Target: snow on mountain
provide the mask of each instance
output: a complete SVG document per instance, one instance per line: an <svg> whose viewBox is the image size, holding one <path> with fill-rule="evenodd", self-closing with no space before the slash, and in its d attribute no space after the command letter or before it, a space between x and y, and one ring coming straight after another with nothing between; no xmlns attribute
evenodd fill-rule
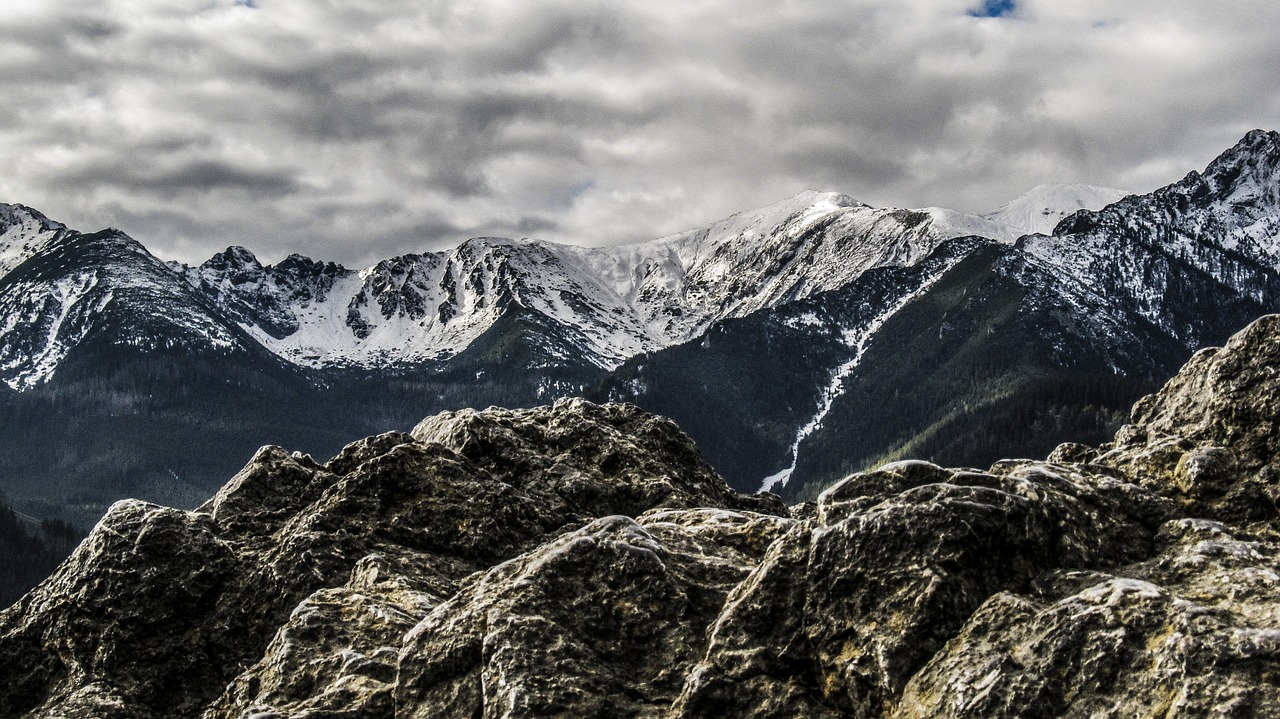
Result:
<svg viewBox="0 0 1280 719"><path fill-rule="evenodd" d="M323 304L336 284L350 281L356 273L333 263L320 263L297 254L291 255L276 265L264 267L250 250L233 245L197 267L172 265L190 284L212 300L225 315L242 326L251 329L262 341L278 340L298 332L313 305Z"/></svg>
<svg viewBox="0 0 1280 719"><path fill-rule="evenodd" d="M1210 205L1189 217L1191 227L1187 235L1193 239L1208 236L1217 237L1224 247L1280 270L1280 133L1257 130L1251 132L1236 146L1212 162L1203 175L1191 174L1178 187L1188 199L1187 204L1206 195L1212 198Z"/></svg>
<svg viewBox="0 0 1280 719"><path fill-rule="evenodd" d="M1017 234L1012 239L1025 234L1052 234L1055 228L1062 220L1080 210L1099 210L1125 197L1128 193L1117 189L1078 184L1045 184L1036 187L996 209L981 213L980 217L998 225L1014 228Z"/></svg>
<svg viewBox="0 0 1280 719"><path fill-rule="evenodd" d="M930 215L932 219L931 226L936 235L943 238L969 236L979 236L997 240L1006 243L1011 243L1028 232L1021 227L1006 223L1000 218L989 218L985 216L968 214L944 208L931 207L919 210Z"/></svg>
<svg viewBox="0 0 1280 719"><path fill-rule="evenodd" d="M89 235L61 229L0 279L0 381L20 390L47 380L68 353L96 332L108 344L152 350L182 348L222 352L246 349L239 332L210 312L207 304L185 281L135 241L113 229Z"/></svg>
<svg viewBox="0 0 1280 719"><path fill-rule="evenodd" d="M285 261L314 268L310 273L282 272L282 266L262 267L249 251L234 247L183 275L264 345L288 361L307 366L381 366L444 359L464 349L492 325L512 302L572 329L582 344L583 359L607 369L630 357L691 339L716 320L740 316L846 284L872 267L916 263L946 238L986 232L1011 241L1013 230L976 217L934 208L922 211L871 208L844 195L811 191L757 210L740 213L706 227L645 243L617 247L585 248L525 239L475 238L450 251L390 258L358 273L298 257Z"/></svg>
<svg viewBox="0 0 1280 719"><path fill-rule="evenodd" d="M68 320L77 309L85 307L85 301L97 286L97 278L90 272L59 277L41 287L29 282L20 282L10 286L0 298L0 309L3 313L0 323L0 374L11 388L20 389L34 385L51 375L71 347L82 339L88 328L83 324L74 327ZM97 302L87 305L98 311L111 299L109 295L99 295Z"/></svg>
<svg viewBox="0 0 1280 719"><path fill-rule="evenodd" d="M800 446L816 431L822 427L835 401L844 393L846 383L861 362L869 342L890 318L912 301L924 295L953 267L965 256L960 251L956 256L939 258L934 267L922 266L924 271L918 285L909 289L894 299L879 311L841 332L841 341L853 352L848 358L832 370L826 386L821 389L816 410L808 422L799 427L789 448L790 464L779 471L763 479L758 491L767 492L786 485L795 471L800 458ZM816 325L822 322L812 315L808 318Z"/></svg>
<svg viewBox="0 0 1280 719"><path fill-rule="evenodd" d="M1061 291L1085 307L1113 306L1114 322L1127 321L1108 295L1128 293L1139 315L1156 319L1164 293L1177 289L1169 272L1149 266L1151 253L1116 253L1116 236L1157 247L1159 254L1234 283L1258 299L1268 286L1257 266L1280 268L1280 206L1275 133L1255 132L1207 169L1152 195L1120 199L1123 192L1081 185L1044 185L981 217L935 207L918 210L871 207L842 194L812 191L699 228L649 242L623 246L587 248L526 239L474 238L448 251L398 256L358 271L296 255L266 267L245 248L231 247L197 267L160 263L149 255L141 275L116 279L125 288L142 276L172 306L191 337L206 331L211 346L233 342L226 332L241 333L290 363L310 368L403 366L450 358L470 346L512 308L539 314L562 335L545 349L609 370L631 357L691 340L720 320L740 317L845 286L872 268L915 265L949 238L977 235L1016 245L1060 280ZM48 337L64 336L63 309L83 302L76 289L101 276L98 268L82 266L83 278L64 264L37 282L24 270L60 241L81 236L23 206L0 205L0 286L4 289L5 335L26 327L27 356L14 350L7 357L9 376L44 377L46 370L16 370L17 364L53 366L52 341L35 343L37 323ZM1059 237L1024 236L1056 229Z"/></svg>
<svg viewBox="0 0 1280 719"><path fill-rule="evenodd" d="M941 241L968 234L978 220L963 224L939 212L870 207L842 194L808 192L759 210L738 214L712 225L648 243L589 251L588 260L610 281L657 338L679 343L699 333L714 320L736 317L844 285L872 267L913 264L929 254Z"/></svg>
<svg viewBox="0 0 1280 719"><path fill-rule="evenodd" d="M1268 307L1280 298L1280 133L1254 131L1213 161L1203 173L1191 172L1183 180L1146 195L1130 196L1097 211L1079 212L1060 223L1052 237L1033 235L1021 239L1018 247L1055 279L1063 296L1075 298L1095 316L1111 315L1114 322L1131 322L1137 317L1149 321L1190 348L1197 346L1202 333L1194 323L1180 319L1178 311L1189 282L1205 280L1230 288L1244 300Z"/></svg>
<svg viewBox="0 0 1280 719"><path fill-rule="evenodd" d="M380 366L416 363L450 356L462 350L493 325L511 303L517 302L554 320L576 326L594 358L619 359L644 350L643 331L625 316L611 314L618 300L586 272L575 249L531 240L475 238L448 252L404 255L386 260L359 272L298 257L264 268L243 249L234 247L198 268L188 268L184 275L268 349L289 361L303 366ZM222 256L230 254L240 258L239 263L227 263Z"/></svg>
<svg viewBox="0 0 1280 719"><path fill-rule="evenodd" d="M13 205L0 203L0 279L50 242L66 232L66 227L60 223L50 220L40 213L23 205Z"/></svg>

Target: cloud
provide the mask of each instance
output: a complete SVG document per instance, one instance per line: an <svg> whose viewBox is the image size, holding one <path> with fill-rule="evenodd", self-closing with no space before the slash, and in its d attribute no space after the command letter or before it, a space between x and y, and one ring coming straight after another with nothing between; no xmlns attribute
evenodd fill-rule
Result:
<svg viewBox="0 0 1280 719"><path fill-rule="evenodd" d="M1280 50L1270 29L1280 25L1280 6L1183 0L1057 3L1044 0L858 0L842 3L507 0L388 0L376 4L245 0L50 0L21 4L0 27L0 201L26 203L78 228L117 225L166 256L194 262L231 243L246 244L267 261L295 251L358 266L391 254L442 247L485 233L593 244L639 241L675 232L812 188L842 190L873 204L988 209L1043 181L1087 182L1146 191L1202 166L1251 128L1272 126L1280 113Z"/></svg>
<svg viewBox="0 0 1280 719"><path fill-rule="evenodd" d="M278 199L299 190L299 185L288 171L237 167L225 161L192 159L173 167L158 167L145 156L131 162L112 161L108 164L85 168L73 175L60 178L58 183L65 187L79 187L89 190L104 186L131 194L142 194L164 199L179 199L191 193L214 193L228 190L245 194L245 199Z"/></svg>

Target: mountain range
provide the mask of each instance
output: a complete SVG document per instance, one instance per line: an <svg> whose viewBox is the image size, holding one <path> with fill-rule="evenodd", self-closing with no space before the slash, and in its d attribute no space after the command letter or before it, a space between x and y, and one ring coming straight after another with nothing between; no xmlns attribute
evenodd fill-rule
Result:
<svg viewBox="0 0 1280 719"><path fill-rule="evenodd" d="M233 246L195 267L161 260L118 229L82 234L21 205L0 205L0 438L11 449L0 460L1 491L26 514L93 522L113 499L132 495L185 507L200 503L258 446L269 442L328 457L351 436L409 427L425 414L464 407L539 405L570 396L634 403L677 420L734 488L803 499L850 472L909 455L953 465L983 466L1009 453L1039 456L1063 440L1099 443L1111 435L1132 401L1157 386L1198 348L1219 343L1259 315L1280 309L1280 134L1254 130L1201 171L1145 195L1070 184L1043 186L989 213L873 208L839 193L810 192L688 232L632 246L585 248L526 239L474 238L446 251L396 256L359 271L297 255L265 266L246 248Z"/></svg>

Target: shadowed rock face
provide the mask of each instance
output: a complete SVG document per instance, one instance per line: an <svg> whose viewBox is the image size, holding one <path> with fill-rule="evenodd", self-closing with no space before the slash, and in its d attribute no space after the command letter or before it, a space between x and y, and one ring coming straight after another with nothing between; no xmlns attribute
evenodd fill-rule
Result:
<svg viewBox="0 0 1280 719"><path fill-rule="evenodd" d="M386 434L355 442L326 464L266 447L210 502L190 513L134 502L120 502L57 574L0 617L0 715L19 717L724 717L899 717L1278 716L1280 704L1280 532L1277 523L1280 398L1280 317L1266 317L1219 349L1198 354L1162 391L1137 403L1132 423L1102 449L1064 444L1046 461L1008 460L983 471L904 461L842 480L812 504L787 509L772 495L736 496L671 422L627 406L572 401L534 410L448 413L424 420L411 434Z"/></svg>

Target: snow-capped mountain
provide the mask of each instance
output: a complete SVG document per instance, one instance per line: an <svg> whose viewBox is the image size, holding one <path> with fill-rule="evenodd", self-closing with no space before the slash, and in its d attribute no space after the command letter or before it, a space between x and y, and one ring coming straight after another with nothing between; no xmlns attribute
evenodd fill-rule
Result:
<svg viewBox="0 0 1280 719"><path fill-rule="evenodd" d="M606 370L633 356L690 340L716 321L737 317L842 286L875 266L914 264L948 238L980 234L1012 242L1020 233L1013 228L977 217L938 208L922 210L876 209L836 193L807 192L771 206L733 216L709 226L650 242L619 247L587 248L527 240L475 238L447 252L398 256L358 272L294 255L276 266L263 267L247 249L232 247L197 268L180 268L185 278L265 346L288 361L308 367L343 366L370 367L401 366L448 358L463 350L489 329L512 302L544 316L577 334L584 358Z"/></svg>
<svg viewBox="0 0 1280 719"><path fill-rule="evenodd" d="M0 279L28 259L53 240L64 235L67 230L65 226L49 219L35 210L22 205L0 204Z"/></svg>
<svg viewBox="0 0 1280 719"><path fill-rule="evenodd" d="M1044 185L980 217L939 208L912 210L873 208L838 193L810 192L694 230L654 241L621 247L586 248L528 240L475 238L450 251L394 257L358 272L296 255L264 268L248 249L232 247L196 268L178 267L185 278L263 346L291 363L311 368L408 366L455 356L490 328L513 301L569 329L589 363L608 370L631 357L689 341L716 321L738 317L843 286L873 267L912 265L949 238L974 235L1010 242L1028 233L1045 231L1081 209L1100 209L1124 196L1121 191L1082 185Z"/></svg>
<svg viewBox="0 0 1280 719"><path fill-rule="evenodd" d="M1063 439L1093 440L1108 435L1112 419L1199 348L1215 344L1262 313L1280 311L1280 258L1276 253L1280 207L1280 134L1254 131L1201 172L1148 195L1127 197L1096 211L1081 210L1058 223L1053 236L1026 235L1012 245L987 239L947 250L956 258L901 302L883 303L870 315L859 308L869 291L855 283L731 323L714 323L701 341L630 361L609 376L596 399L631 401L687 424L717 467L742 489L765 486L794 496L855 470L899 457L921 457L973 467L995 460L982 447L1025 445L1026 453L1046 452ZM717 427L705 427L703 415L716 416ZM911 281L899 275L891 282L909 288Z"/></svg>
<svg viewBox="0 0 1280 719"><path fill-rule="evenodd" d="M1099 442L1121 409L1200 347L1218 342L1261 313L1280 310L1280 134L1253 131L1208 167L1166 188L1135 197L1086 186L1044 186L980 217L942 209L873 208L838 193L810 192L688 232L628 246L585 248L526 239L474 238L448 251L402 255L358 271L296 255L265 266L247 249L232 247L196 267L161 262L117 230L82 235L21 206L0 206L0 375L15 420L0 414L0 440L14 446L52 435L58 422L130 416L129 439L103 428L94 441L131 448L128 482L145 482L135 495L157 487L191 497L227 470L195 465L170 447L196 440L237 463L272 430L290 428L273 440L319 454L334 449L338 439L410 424L427 413L465 406L529 406L572 394L631 401L679 420L736 487L755 490L767 481L793 496L873 461L910 454L962 465L983 462L982 446L1018 447L1006 437L1022 432L1029 454L1085 430ZM94 480L50 459L44 470L0 466L38 496ZM140 447L149 431L172 439Z"/></svg>
<svg viewBox="0 0 1280 719"><path fill-rule="evenodd" d="M1117 189L1078 184L1046 184L1038 186L1000 207L980 214L982 218L997 224L1005 225L1015 228L1018 236L1029 234L1052 234L1055 227L1065 218L1081 210L1099 210L1125 197L1128 193ZM983 233L973 233L988 236Z"/></svg>
<svg viewBox="0 0 1280 719"><path fill-rule="evenodd" d="M177 322L196 335L207 327L212 347L227 346L226 325L231 323L285 361L306 368L401 368L448 360L476 342L514 304L561 327L569 338L559 353L607 370L634 356L694 339L715 322L746 315L846 285L872 267L913 265L950 237L979 235L1011 242L1023 232L1005 222L938 208L919 210L872 208L844 195L809 191L768 207L738 214L708 226L650 242L616 247L588 248L524 239L474 238L449 251L395 257L358 271L296 255L266 267L246 248L232 246L197 267L160 263L149 256L144 274L173 294L172 279L180 276L205 302L183 297ZM15 284L7 307L5 335L22 334L25 351L11 337L0 371L10 386L25 386L46 379L83 332L62 330L63 318L83 301L91 274L65 275L47 285ZM5 276L58 239L86 237L21 206L4 206L0 252ZM1083 200L1067 192L1059 195L1072 211ZM134 241L116 233L125 246Z"/></svg>
<svg viewBox="0 0 1280 719"><path fill-rule="evenodd" d="M7 229L3 236L16 238L9 256L22 260L0 279L0 379L15 389L29 388L50 378L70 352L89 340L112 346L132 347L142 351L164 350L229 352L250 350L240 329L211 311L206 301L166 265L149 253L142 245L122 233L111 230L90 234L73 233L28 211L7 209L7 213L24 221Z"/></svg>
<svg viewBox="0 0 1280 719"><path fill-rule="evenodd" d="M1092 317L1108 316L1113 324L1122 325L1139 318L1155 325L1190 350L1203 345L1206 333L1221 332L1213 313L1205 313L1198 303L1184 301L1203 282L1225 287L1242 299L1270 306L1280 293L1280 133L1255 131L1213 161L1203 173L1192 172L1178 182L1147 195L1130 196L1098 211L1082 211L1059 223L1052 236L1029 236L1019 240L1019 247L1055 281L1057 294L1075 298Z"/></svg>

